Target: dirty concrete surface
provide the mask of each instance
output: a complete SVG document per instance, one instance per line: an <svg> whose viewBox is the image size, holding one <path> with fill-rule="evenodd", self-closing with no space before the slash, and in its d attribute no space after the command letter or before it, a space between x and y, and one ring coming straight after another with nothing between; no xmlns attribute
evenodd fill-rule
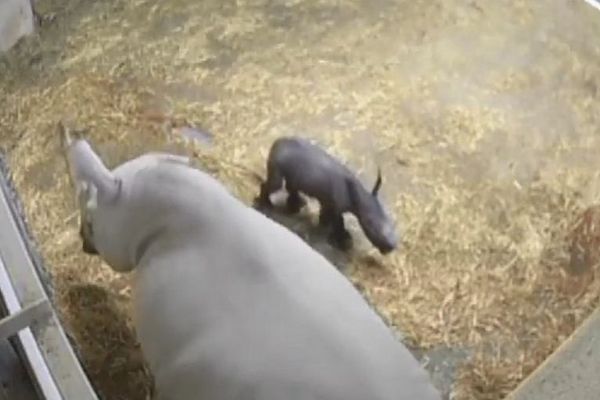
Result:
<svg viewBox="0 0 600 400"><path fill-rule="evenodd" d="M39 398L25 368L12 345L9 341L4 339L0 343L0 400L39 400Z"/></svg>
<svg viewBox="0 0 600 400"><path fill-rule="evenodd" d="M384 170L384 197L397 214L404 243L398 254L387 259L374 257L360 232L355 230L355 254L343 255L323 242L323 234L311 228L314 216L307 212L296 218L273 216L302 235L343 269L425 363L440 390L459 399L500 399L551 352L598 303L600 289L596 282L577 296L562 292L564 256L559 242L574 209L595 202L599 193L597 145L598 108L596 104L600 82L600 14L582 1L504 1L368 0L274 1L110 0L92 3L81 0L40 0L35 5L45 19L37 36L25 40L0 59L0 135L2 147L10 153L20 191L28 202L29 219L58 287L64 291L58 300L75 337L82 343L84 363L102 394L143 399L147 377L127 315L129 290L127 278L113 275L97 261L70 255L79 250L72 206L68 202L59 158L51 139L57 118L70 117L91 128L92 139L111 164L165 144L150 137L164 128L160 115L184 117L211 134L224 157L261 173L270 142L279 135L299 134L315 138L353 166L368 186L373 181L377 164ZM120 323L100 334L92 309ZM128 104L133 96L144 99L142 111ZM100 354L109 346L121 348L113 357Z"/></svg>
<svg viewBox="0 0 600 400"><path fill-rule="evenodd" d="M543 363L541 367L525 380L507 400L556 400L589 399L599 398L600 390L600 382L597 377L600 366L600 309L594 312L571 337L562 344L556 352Z"/></svg>

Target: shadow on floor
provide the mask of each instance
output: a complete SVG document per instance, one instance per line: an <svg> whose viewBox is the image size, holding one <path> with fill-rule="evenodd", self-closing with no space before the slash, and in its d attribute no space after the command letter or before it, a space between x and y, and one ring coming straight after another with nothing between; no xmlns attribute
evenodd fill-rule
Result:
<svg viewBox="0 0 600 400"><path fill-rule="evenodd" d="M68 288L65 298L66 308L65 313L69 318L70 332L76 337L78 346L85 358L86 372L91 379L99 396L108 399L107 394L111 394L110 400L143 400L150 398L151 390L147 383L150 379L150 374L145 364L134 332L130 327L126 313L114 300L114 296L101 287L90 284L79 284ZM120 394L119 399L114 398L115 392Z"/></svg>

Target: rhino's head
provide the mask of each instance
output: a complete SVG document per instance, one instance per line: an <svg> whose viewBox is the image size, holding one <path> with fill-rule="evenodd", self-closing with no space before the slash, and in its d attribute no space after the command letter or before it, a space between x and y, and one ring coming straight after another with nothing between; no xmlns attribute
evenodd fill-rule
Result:
<svg viewBox="0 0 600 400"><path fill-rule="evenodd" d="M153 224L153 216L156 216L156 210L152 210L153 199L145 199L146 195L131 189L137 172L166 161L186 164L190 161L184 157L160 153L150 153L124 163L112 171L108 169L86 140L81 138L71 139L66 133L65 138L67 160L72 180L76 190L80 221L79 233L82 241L82 250L88 254L98 255L116 271L123 272L132 270L139 259L138 254L155 232L156 228Z"/></svg>
<svg viewBox="0 0 600 400"><path fill-rule="evenodd" d="M353 208L362 229L369 240L382 254L387 254L396 249L398 245L399 239L394 221L381 202L378 195L382 182L381 171L378 169L377 179L372 190L368 192L356 178L348 181L348 191Z"/></svg>

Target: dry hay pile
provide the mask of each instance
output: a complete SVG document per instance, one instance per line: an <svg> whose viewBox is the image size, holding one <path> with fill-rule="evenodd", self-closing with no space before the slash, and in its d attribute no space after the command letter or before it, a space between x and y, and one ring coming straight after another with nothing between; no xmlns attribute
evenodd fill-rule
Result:
<svg viewBox="0 0 600 400"><path fill-rule="evenodd" d="M412 2L390 7L376 22L369 2L315 2L311 5L292 4L268 14L265 4L238 2L237 7L218 2L176 2L169 6L150 1L115 1L94 5L88 17L81 2L56 1L50 4L74 4L42 37L19 50L0 72L0 129L31 227L54 280L60 312L81 351L85 366L99 392L110 399L146 399L151 386L129 319L129 277L115 274L97 260L82 254L77 233L77 218L63 160L58 151L55 122L64 117L89 130L90 140L111 166L148 150L170 149L195 156L199 165L219 178L248 204L258 191L257 176L263 173L265 154L273 137L300 130L326 144L331 151L358 168L367 183L373 176L375 158L387 173L383 189L390 207L402 223L403 249L383 258L361 240L351 256L351 278L392 325L399 327L409 343L422 350L444 346L467 349L472 353L455 387L457 399L501 399L564 340L598 302L600 281L571 278L563 268L568 265L568 235L581 209L597 198L597 176L587 159L597 118L584 85L600 85L600 71L581 65L581 55L559 41L548 45L546 57L567 60L559 71L501 68L482 78L485 91L477 92L459 77L471 74L460 48L443 39L427 41L466 26L481 30L471 9L444 7L438 2ZM541 103L549 109L507 108L489 101L491 93L530 103L521 90L539 99L538 87L555 92L574 116L569 127L581 134L575 137L558 136L547 144L537 133L564 129L553 117L552 99ZM177 140L169 126L183 123L199 125L215 135L214 147L206 148ZM418 47L431 48L453 67L447 74L438 73L435 62ZM517 1L497 12L514 13L529 22L534 12ZM481 33L482 43L498 52L496 38ZM552 79L557 72L565 84L557 88L541 83ZM57 36L63 39L60 58L55 57ZM550 120L537 127L536 111ZM150 22L141 26L134 16L143 14ZM326 21L333 16L341 19L335 29ZM395 35L406 43L400 47L388 38ZM457 92L466 93L464 103L452 98ZM399 51L402 61L385 56ZM175 26L161 25L171 17ZM66 26L72 34L61 37ZM40 67L30 65L37 56Z"/></svg>

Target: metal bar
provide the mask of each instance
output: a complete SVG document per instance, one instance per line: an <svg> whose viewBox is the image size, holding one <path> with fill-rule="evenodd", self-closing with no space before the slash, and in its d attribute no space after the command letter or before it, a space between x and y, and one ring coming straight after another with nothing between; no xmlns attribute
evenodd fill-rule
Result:
<svg viewBox="0 0 600 400"><path fill-rule="evenodd" d="M38 380L44 378L44 364L45 364L62 397L53 397L57 399L98 400L97 396L90 384L69 342L56 314L53 311L51 317L44 323L35 323L28 328L35 339L44 362L37 364L28 359L31 369ZM8 202L12 194L6 177L0 172L0 254L8 275L15 290L16 296L21 304L27 304L47 296L24 238L22 230L17 221L19 217L15 204ZM28 345L24 343L26 351Z"/></svg>
<svg viewBox="0 0 600 400"><path fill-rule="evenodd" d="M17 334L17 341L22 354L25 358L26 366L30 371L36 381L34 385L45 400L63 400L42 355L33 335L30 328L28 327ZM2 300L9 314L13 314L19 311L21 307L1 257L0 260L0 300Z"/></svg>
<svg viewBox="0 0 600 400"><path fill-rule="evenodd" d="M50 316L52 311L48 299L41 299L24 308L0 320L0 340L7 339L33 324L34 322Z"/></svg>
<svg viewBox="0 0 600 400"><path fill-rule="evenodd" d="M23 361L18 349L16 349L16 340L14 337L11 341L5 340L0 341L0 399L5 400L43 400L40 395Z"/></svg>

